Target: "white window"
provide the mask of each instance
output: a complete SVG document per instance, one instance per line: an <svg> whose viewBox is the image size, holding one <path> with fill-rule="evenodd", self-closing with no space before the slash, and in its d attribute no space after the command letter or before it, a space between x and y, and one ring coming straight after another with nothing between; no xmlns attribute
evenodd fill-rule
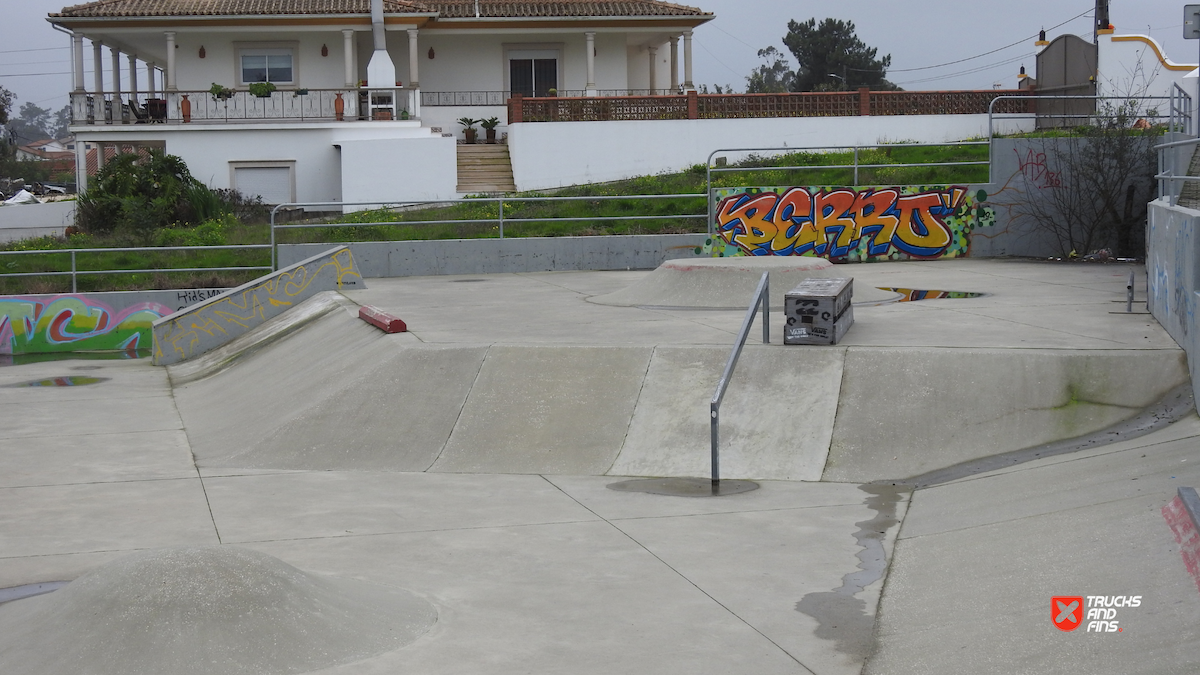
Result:
<svg viewBox="0 0 1200 675"><path fill-rule="evenodd" d="M264 203L274 205L295 202L295 163L291 161L270 161L266 162L231 162L232 186L246 197L261 197Z"/></svg>
<svg viewBox="0 0 1200 675"><path fill-rule="evenodd" d="M298 66L296 58L296 45L292 43L235 43L237 54L236 64L238 84L242 86L257 82L269 82L279 85L290 85L298 83Z"/></svg>

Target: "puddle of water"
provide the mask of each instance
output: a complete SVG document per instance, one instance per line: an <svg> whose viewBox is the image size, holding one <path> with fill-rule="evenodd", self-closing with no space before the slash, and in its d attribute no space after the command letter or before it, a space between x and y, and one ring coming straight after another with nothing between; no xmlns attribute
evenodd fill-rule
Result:
<svg viewBox="0 0 1200 675"><path fill-rule="evenodd" d="M57 361L74 360L122 360L147 358L151 356L151 350L129 350L125 351L97 352L64 352L17 354L0 354L0 367Z"/></svg>
<svg viewBox="0 0 1200 675"><path fill-rule="evenodd" d="M87 386L107 381L111 378L83 376L63 376L18 383L4 386L9 387L54 387Z"/></svg>
<svg viewBox="0 0 1200 675"><path fill-rule="evenodd" d="M834 641L837 650L864 661L872 650L875 619L873 612L868 613L865 600L854 596L883 577L887 564L883 541L888 531L899 524L896 514L898 501L912 488L902 485L865 484L858 488L869 494L864 503L876 513L873 518L855 523L860 529L853 535L861 548L857 555L859 562L857 569L843 576L841 586L831 591L806 594L795 606L795 610L817 619L818 623L815 635L820 638Z"/></svg>
<svg viewBox="0 0 1200 675"><path fill-rule="evenodd" d="M935 290L912 289L887 287L877 287L881 290L899 293L903 296L896 302L911 302L923 300L940 299L955 299L976 298L986 296L988 293Z"/></svg>

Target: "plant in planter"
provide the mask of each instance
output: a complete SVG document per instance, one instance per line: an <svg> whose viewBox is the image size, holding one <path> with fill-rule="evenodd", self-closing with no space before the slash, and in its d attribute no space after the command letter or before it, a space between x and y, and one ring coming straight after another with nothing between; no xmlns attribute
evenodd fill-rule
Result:
<svg viewBox="0 0 1200 675"><path fill-rule="evenodd" d="M248 84L248 89L249 93L258 98L269 98L277 89L276 84L269 82L256 82Z"/></svg>
<svg viewBox="0 0 1200 675"><path fill-rule="evenodd" d="M479 120L467 117L463 117L456 120L463 126L464 138L466 144L475 144L477 131L474 126Z"/></svg>
<svg viewBox="0 0 1200 675"><path fill-rule="evenodd" d="M558 93L557 89L553 88L551 88L547 90L547 96L550 97L557 97Z"/></svg>
<svg viewBox="0 0 1200 675"><path fill-rule="evenodd" d="M309 90L306 88L299 88L293 91L293 97L301 96L305 96L309 94Z"/></svg>
<svg viewBox="0 0 1200 675"><path fill-rule="evenodd" d="M478 120L481 126L486 132L486 142L489 144L496 144L496 128L499 124L499 118L494 116L489 118Z"/></svg>
<svg viewBox="0 0 1200 675"><path fill-rule="evenodd" d="M220 85L214 82L208 91L212 97L214 101L221 100L227 101L229 99L234 95L234 90L230 88Z"/></svg>

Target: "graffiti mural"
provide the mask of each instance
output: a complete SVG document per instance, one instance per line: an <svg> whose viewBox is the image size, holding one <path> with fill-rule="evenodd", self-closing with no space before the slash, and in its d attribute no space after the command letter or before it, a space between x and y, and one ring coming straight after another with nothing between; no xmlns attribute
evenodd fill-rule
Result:
<svg viewBox="0 0 1200 675"><path fill-rule="evenodd" d="M939 187L882 187L858 189L826 187L744 188L719 190L715 228L720 240L710 241L704 248L714 256L731 255L777 256L812 255L847 261L869 261L952 257L965 256L969 252L971 231L994 224L995 212L983 205L987 198L985 190L972 191L962 186Z"/></svg>
<svg viewBox="0 0 1200 675"><path fill-rule="evenodd" d="M184 360L218 347L245 333L293 306L323 291L366 288L349 248L339 247L271 274L257 281L229 291L177 313L154 328L154 361L156 365L166 365Z"/></svg>
<svg viewBox="0 0 1200 675"><path fill-rule="evenodd" d="M152 322L173 312L172 308L156 303L140 303L118 311L106 304L88 296L75 294L48 297L14 296L0 297L0 354L24 354L87 351L115 351L134 352L152 348Z"/></svg>

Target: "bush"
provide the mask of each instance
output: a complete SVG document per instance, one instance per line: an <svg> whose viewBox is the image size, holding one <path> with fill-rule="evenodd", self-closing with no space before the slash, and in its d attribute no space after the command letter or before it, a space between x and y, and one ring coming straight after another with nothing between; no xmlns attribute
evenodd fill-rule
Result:
<svg viewBox="0 0 1200 675"><path fill-rule="evenodd" d="M122 154L107 162L97 174L93 185L77 200L77 225L82 231L92 234L121 234L152 239L155 231L170 227L192 226L209 219L217 218L230 211L221 197L191 176L183 159L151 149L145 154Z"/></svg>

